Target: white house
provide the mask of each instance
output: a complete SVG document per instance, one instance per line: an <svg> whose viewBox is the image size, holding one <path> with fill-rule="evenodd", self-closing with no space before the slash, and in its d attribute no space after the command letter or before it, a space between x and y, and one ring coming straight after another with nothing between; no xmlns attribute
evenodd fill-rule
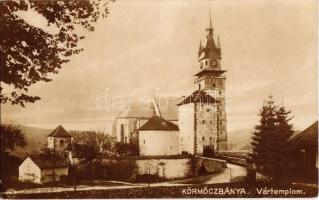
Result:
<svg viewBox="0 0 319 200"><path fill-rule="evenodd" d="M40 156L28 156L22 163L19 167L19 181L24 181L37 183L41 184L41 183L56 181L60 181L62 175L63 176L67 176L68 174L68 165L69 165L66 159L59 159L54 161L56 162L51 162L44 158Z"/></svg>
<svg viewBox="0 0 319 200"><path fill-rule="evenodd" d="M179 134L179 130L178 126L171 122L166 120L159 116L155 115L141 127L138 132L139 142L139 150L141 156L149 156L170 155L177 155L180 153Z"/></svg>
<svg viewBox="0 0 319 200"><path fill-rule="evenodd" d="M57 151L62 151L67 147L68 143L70 143L72 139L72 137L60 124L58 127L51 132L48 136L48 148L53 149Z"/></svg>

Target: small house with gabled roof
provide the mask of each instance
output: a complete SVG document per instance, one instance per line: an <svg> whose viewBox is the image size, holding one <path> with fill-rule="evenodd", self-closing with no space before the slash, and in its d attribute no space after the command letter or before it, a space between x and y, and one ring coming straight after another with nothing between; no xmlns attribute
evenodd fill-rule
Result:
<svg viewBox="0 0 319 200"><path fill-rule="evenodd" d="M311 125L307 128L301 132L292 136L288 139L286 148L291 152L289 157L291 161L290 164L290 169L295 175L299 174L304 177L308 176L310 178L316 181L318 180L318 120Z"/></svg>
<svg viewBox="0 0 319 200"><path fill-rule="evenodd" d="M141 156L158 156L177 155L180 153L179 146L179 130L178 126L171 122L159 116L155 115L150 119L139 129L139 151Z"/></svg>
<svg viewBox="0 0 319 200"><path fill-rule="evenodd" d="M67 176L68 174L68 168L69 164L67 159L61 158L57 158L53 161L40 155L33 155L29 156L20 164L19 169L19 181L38 183L40 184L42 183L56 181L60 181L62 176Z"/></svg>
<svg viewBox="0 0 319 200"><path fill-rule="evenodd" d="M53 149L57 151L63 151L71 141L72 137L60 124L59 126L52 131L48 136L48 147L49 149Z"/></svg>

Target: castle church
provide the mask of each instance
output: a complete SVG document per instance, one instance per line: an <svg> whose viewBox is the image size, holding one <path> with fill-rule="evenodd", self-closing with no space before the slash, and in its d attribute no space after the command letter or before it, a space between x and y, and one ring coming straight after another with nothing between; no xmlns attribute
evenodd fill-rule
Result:
<svg viewBox="0 0 319 200"><path fill-rule="evenodd" d="M225 70L222 69L221 64L221 45L218 37L217 43L215 43L211 18L210 19L209 27L206 29L207 33L205 46L200 42L198 54L198 71L195 75L195 80L194 82L196 91L182 101L179 105L178 111L180 134L180 148L181 152L185 152L202 155L206 148L212 148L214 151L227 150L226 112L225 109Z"/></svg>
<svg viewBox="0 0 319 200"><path fill-rule="evenodd" d="M200 43L198 54L198 71L195 75L195 91L190 95L180 100L171 112L176 116L173 121L161 112L151 112L147 118L143 117L146 113L144 112L135 112L134 119L145 119L142 123L134 123L136 126L124 126L133 117L126 117L122 114L133 112L131 110L124 111L118 118L115 123L115 127L124 127L123 129L117 128L116 131L117 141L121 141L125 143L128 141L136 141L139 145L140 155L173 155L187 153L194 155L204 155L206 150L217 152L221 150L227 150L226 112L225 109L225 71L221 65L221 47L219 39L215 42L211 18L210 19L209 27L205 30L207 31L206 42L204 46ZM126 132L134 133L135 129L137 134L131 134L131 137L127 136L130 140L125 140L124 128L128 127L132 128ZM152 110L161 110L158 106L158 102L153 102L152 107L157 108ZM159 141L168 141L159 148ZM171 122L179 126L174 127ZM159 117L150 118L156 115ZM161 148L163 152L159 152ZM143 127L147 125L147 128ZM172 129L167 127L173 127Z"/></svg>

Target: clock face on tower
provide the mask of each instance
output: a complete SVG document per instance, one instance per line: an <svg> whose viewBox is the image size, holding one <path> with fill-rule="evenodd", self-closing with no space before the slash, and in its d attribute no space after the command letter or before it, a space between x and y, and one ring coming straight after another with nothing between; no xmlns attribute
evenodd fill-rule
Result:
<svg viewBox="0 0 319 200"><path fill-rule="evenodd" d="M201 61L200 65L200 69L203 69L203 63Z"/></svg>
<svg viewBox="0 0 319 200"><path fill-rule="evenodd" d="M217 66L217 62L214 58L212 61L211 59L210 65L214 67Z"/></svg>

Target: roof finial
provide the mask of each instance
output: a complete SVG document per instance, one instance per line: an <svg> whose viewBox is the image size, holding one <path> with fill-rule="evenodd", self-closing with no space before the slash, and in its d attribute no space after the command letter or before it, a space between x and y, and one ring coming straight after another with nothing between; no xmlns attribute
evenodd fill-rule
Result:
<svg viewBox="0 0 319 200"><path fill-rule="evenodd" d="M208 34L212 34L213 33L213 29L211 15L211 9L209 9L209 26L206 30L210 33Z"/></svg>
<svg viewBox="0 0 319 200"><path fill-rule="evenodd" d="M161 116L161 114L158 102L158 94L157 92L159 88L156 88L154 92L153 98L152 99L152 103L154 111L154 115Z"/></svg>
<svg viewBox="0 0 319 200"><path fill-rule="evenodd" d="M209 29L213 29L212 26L211 12L211 7L209 10L210 23L209 24Z"/></svg>
<svg viewBox="0 0 319 200"><path fill-rule="evenodd" d="M218 35L217 47L220 48L221 48L220 41L220 39Z"/></svg>

